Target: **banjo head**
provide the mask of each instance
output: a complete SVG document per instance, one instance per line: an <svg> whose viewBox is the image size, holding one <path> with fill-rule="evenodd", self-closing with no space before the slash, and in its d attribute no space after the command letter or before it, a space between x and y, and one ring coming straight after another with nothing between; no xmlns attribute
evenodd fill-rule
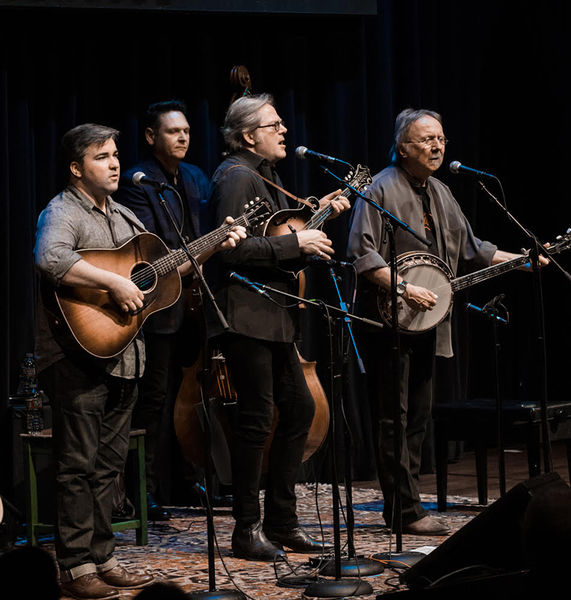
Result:
<svg viewBox="0 0 571 600"><path fill-rule="evenodd" d="M422 333L434 328L444 320L450 311L453 301L453 294L450 282L453 275L449 267L440 258L427 253L411 252L400 256L397 261L397 271L406 281L415 285L425 287L437 295L437 304L432 310L423 312L412 309L401 297L397 302L397 316L399 330L403 333L415 334ZM392 321L391 295L385 290L380 289L377 301L381 318L389 325Z"/></svg>

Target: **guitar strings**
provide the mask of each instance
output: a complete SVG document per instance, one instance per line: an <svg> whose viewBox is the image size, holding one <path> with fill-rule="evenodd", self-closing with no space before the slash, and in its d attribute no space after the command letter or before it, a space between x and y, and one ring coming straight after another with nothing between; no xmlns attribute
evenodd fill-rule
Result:
<svg viewBox="0 0 571 600"><path fill-rule="evenodd" d="M177 249L162 257L156 260L152 263L132 274L130 278L132 282L136 284L139 289L143 289L155 280L157 273L159 277L168 273L185 262L187 258L186 252L182 249ZM225 224L209 234L197 239L189 245L189 250L192 255L198 255L204 250L218 243L226 238L229 230L237 225L244 225L249 223L245 214L235 220L232 224Z"/></svg>

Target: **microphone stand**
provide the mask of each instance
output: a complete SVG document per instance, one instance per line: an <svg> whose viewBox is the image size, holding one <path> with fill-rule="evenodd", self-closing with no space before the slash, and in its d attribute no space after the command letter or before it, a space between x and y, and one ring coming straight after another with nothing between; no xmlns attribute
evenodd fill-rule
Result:
<svg viewBox="0 0 571 600"><path fill-rule="evenodd" d="M331 455L333 518L335 580L329 581L318 580L305 587L304 596L308 597L331 598L341 598L347 596L368 595L372 594L372 587L366 582L359 579L348 579L342 580L341 575L339 506L340 506L338 481L337 477L335 443ZM276 302L267 292L276 293L285 298L294 300L298 304L319 308L328 319L330 312L346 318L350 318L382 329L382 324L372 320L364 318L348 313L345 309L329 305L321 301L303 298L258 282L253 282L244 277L232 272L230 278L238 281L243 285L250 288L270 300ZM337 411L335 395L332 393L329 429L330 440L335 440L336 430L335 416ZM331 335L329 344L332 344Z"/></svg>
<svg viewBox="0 0 571 600"><path fill-rule="evenodd" d="M356 555L354 543L354 518L352 492L352 479L351 440L350 429L345 421L344 433L345 447L345 479L346 499L347 553L349 558L341 560L340 569L340 577L358 575L359 576L376 575L384 572L384 566L378 561ZM342 325L339 340L341 363L339 376L334 375L333 382L341 378L342 386L339 392L332 390L332 396L340 397L340 406L344 408L344 395L343 390L346 386L347 379L348 351L351 346L353 347L361 375L367 375L355 341L349 316L345 316L337 321ZM329 273L339 301L339 306L342 310L347 311L347 304L343 299L338 284L338 278L333 268L329 266ZM335 564L328 560L318 571L324 575L335 575ZM350 343L345 345L345 330L348 334Z"/></svg>
<svg viewBox="0 0 571 600"><path fill-rule="evenodd" d="M213 493L212 489L213 473L213 467L211 453L210 406L206 397L205 388L206 374L208 370L207 342L205 341L203 353L203 367L200 379L201 393L205 415L204 423L205 445L205 477L206 499L207 543L209 587L208 591L189 592L188 597L194 600L210 599L215 600L245 600L246 596L238 590L217 590L215 574L214 538L215 534L212 506ZM223 314L219 308L196 260L192 255L187 243L177 225L176 221L169 208L161 191L158 194L160 203L178 236L181 247L186 253L194 268L194 272L199 280L201 288L206 294L212 304L224 330L228 330L229 326ZM178 193L174 188L169 187L178 197Z"/></svg>
<svg viewBox="0 0 571 600"><path fill-rule="evenodd" d="M543 446L544 469L547 474L553 470L552 454L547 414L547 357L545 335L544 308L541 272L539 266L539 255L541 254L557 267L567 279L571 282L571 275L564 270L545 249L534 234L520 223L500 201L490 192L482 181L478 180L480 187L501 209L506 217L528 238L530 245L530 253L533 276L534 299L536 310L536 330L538 349L541 364L539 377L541 417L541 426Z"/></svg>
<svg viewBox="0 0 571 600"><path fill-rule="evenodd" d="M403 434L400 416L400 333L398 327L398 316L396 287L397 283L397 257L395 237L395 228L399 227L410 234L427 247L431 246L431 242L422 237L407 224L363 194L326 168L322 167L325 172L333 177L377 210L385 217L384 222L385 231L388 237L390 258L389 262L391 286L390 294L391 300L391 327L392 339L391 353L393 368L393 429L395 464L393 476L394 486L394 493L393 516L390 530L395 534L396 544L396 553L402 556L398 558L407 558L402 554L402 506L400 486L402 447ZM373 558L379 560L388 560L389 566L395 554L389 549L389 553L374 554Z"/></svg>
<svg viewBox="0 0 571 600"><path fill-rule="evenodd" d="M507 310L501 303L502 294L495 297L481 308L468 304L465 306L479 312L492 323L494 350L496 399L497 431L498 455L498 467L500 496L504 497L506 490L506 480L505 457L504 434L503 403L500 391L500 366L499 361L500 349L500 345L498 333L498 324L508 325L509 321L509 316ZM503 308L506 313L506 319L499 316L498 306Z"/></svg>

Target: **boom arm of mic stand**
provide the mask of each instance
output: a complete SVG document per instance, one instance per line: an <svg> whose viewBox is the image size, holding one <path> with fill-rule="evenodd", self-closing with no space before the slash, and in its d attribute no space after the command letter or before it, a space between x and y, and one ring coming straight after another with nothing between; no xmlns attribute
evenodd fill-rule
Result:
<svg viewBox="0 0 571 600"><path fill-rule="evenodd" d="M375 208L391 221L395 225L406 231L427 247L432 245L430 241L420 235L407 224L395 216L387 210L368 198L363 194L338 176L322 165L322 169L328 174L334 178L344 186Z"/></svg>
<svg viewBox="0 0 571 600"><path fill-rule="evenodd" d="M300 303L318 308L326 308L331 312L338 314L346 318L379 328L384 328L383 324L376 321L355 315L350 313L346 310L318 301L301 297L289 293L258 282L251 281L250 284L267 292L273 292L287 298L295 300Z"/></svg>
<svg viewBox="0 0 571 600"><path fill-rule="evenodd" d="M229 326L223 314L216 303L214 296L203 275L197 260L193 257L183 236L176 224L176 220L169 209L163 196L162 192L158 192L160 203L178 236L181 246L187 255L194 268L195 273L200 282L201 287L208 297L214 308L218 318L224 330L228 330ZM173 189L173 190L178 196L178 192Z"/></svg>
<svg viewBox="0 0 571 600"><path fill-rule="evenodd" d="M542 255L557 267L557 269L566 277L568 281L571 281L571 276L553 257L548 251L539 241L533 232L523 226L512 214L498 199L496 196L489 191L483 182L479 181L479 184L481 188L501 209L508 218L510 220L519 228L530 241L530 245L532 246L532 253L534 248L537 252L537 253Z"/></svg>

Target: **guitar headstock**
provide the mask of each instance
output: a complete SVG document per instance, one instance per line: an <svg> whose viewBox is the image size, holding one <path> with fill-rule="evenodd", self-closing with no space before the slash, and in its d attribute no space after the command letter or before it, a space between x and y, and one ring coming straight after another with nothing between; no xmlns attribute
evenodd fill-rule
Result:
<svg viewBox="0 0 571 600"><path fill-rule="evenodd" d="M344 179L348 185L360 192L366 190L367 186L372 183L372 178L368 167L358 164L354 170L352 169Z"/></svg>
<svg viewBox="0 0 571 600"><path fill-rule="evenodd" d="M272 210L268 201L264 198L256 197L254 200L250 201L244 205L244 212L243 217L245 221L245 226L252 227L259 225L266 221L272 215Z"/></svg>

